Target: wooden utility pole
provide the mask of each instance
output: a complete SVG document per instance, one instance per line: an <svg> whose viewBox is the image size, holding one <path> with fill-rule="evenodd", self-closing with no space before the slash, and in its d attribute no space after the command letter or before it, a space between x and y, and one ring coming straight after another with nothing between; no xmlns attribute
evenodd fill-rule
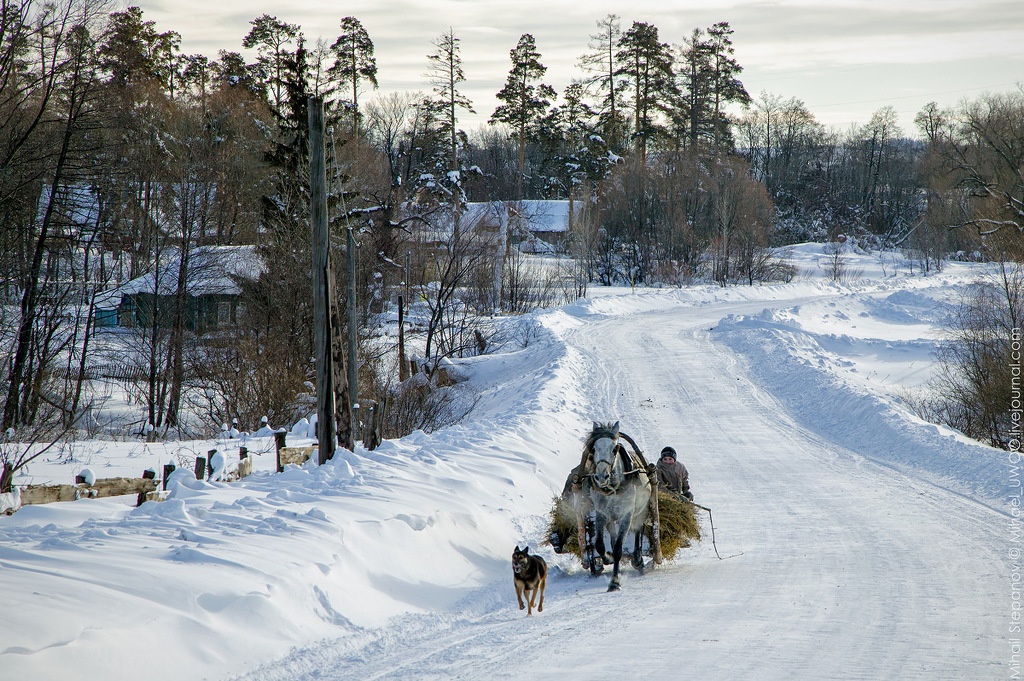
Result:
<svg viewBox="0 0 1024 681"><path fill-rule="evenodd" d="M348 309L348 364L347 371L349 394L349 400L354 410L358 404L358 387L357 330L355 270L356 266L355 251L355 241L352 227L348 224L347 229L348 271L347 287Z"/></svg>
<svg viewBox="0 0 1024 681"><path fill-rule="evenodd" d="M331 316L331 351L333 358L335 395L334 400L337 429L338 445L354 452L355 435L353 426L354 419L349 392L349 386L346 368L345 347L342 331L344 327L335 281L334 272L330 271L329 276L330 304Z"/></svg>
<svg viewBox="0 0 1024 681"><path fill-rule="evenodd" d="M326 169L324 139L324 110L322 98L309 97L308 104L310 171L310 217L312 236L312 275L314 306L314 329L317 405L317 423L320 466L332 458L337 445L334 396L334 368L331 350L330 277L330 252L327 213Z"/></svg>
<svg viewBox="0 0 1024 681"><path fill-rule="evenodd" d="M405 342L404 319L404 296L398 295L398 346L399 378L400 382L406 381L410 376L408 363L406 355Z"/></svg>

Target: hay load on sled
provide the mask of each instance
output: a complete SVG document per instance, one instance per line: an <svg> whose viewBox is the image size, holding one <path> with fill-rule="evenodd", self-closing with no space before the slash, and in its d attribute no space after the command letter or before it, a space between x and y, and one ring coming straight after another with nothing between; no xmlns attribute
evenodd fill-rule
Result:
<svg viewBox="0 0 1024 681"><path fill-rule="evenodd" d="M609 591L619 589L619 564L626 535L633 533L631 564L638 570L644 570L644 555L651 555L653 564L661 563L665 554L673 558L677 551L701 537L693 503L658 489L658 479L654 465L647 462L634 440L619 429L619 423L603 424L595 422L585 442L580 464L570 472L561 497L555 499L550 515L549 538L556 551L573 553L581 558L583 566L596 575L609 563L614 565ZM610 544L610 555L606 548L606 538Z"/></svg>
<svg viewBox="0 0 1024 681"><path fill-rule="evenodd" d="M670 559L675 557L679 550L690 547L692 543L701 540L701 531L694 505L682 500L678 496L659 490L658 499L660 522L659 530L661 550L664 557ZM556 553L571 553L582 559L583 555L576 534L576 512L571 502L564 497L555 497L549 515L549 542L554 548ZM645 555L650 555L650 547L653 543L652 536L653 528L651 522L644 526Z"/></svg>

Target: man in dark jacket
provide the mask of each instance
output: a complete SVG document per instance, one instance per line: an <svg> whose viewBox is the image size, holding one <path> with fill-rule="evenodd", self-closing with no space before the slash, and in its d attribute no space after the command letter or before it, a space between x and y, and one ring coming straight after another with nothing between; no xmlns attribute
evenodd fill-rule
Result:
<svg viewBox="0 0 1024 681"><path fill-rule="evenodd" d="M660 488L693 501L693 495L690 490L688 478L688 472L684 465L678 462L675 450L669 446L665 446L661 452L661 457L656 465Z"/></svg>

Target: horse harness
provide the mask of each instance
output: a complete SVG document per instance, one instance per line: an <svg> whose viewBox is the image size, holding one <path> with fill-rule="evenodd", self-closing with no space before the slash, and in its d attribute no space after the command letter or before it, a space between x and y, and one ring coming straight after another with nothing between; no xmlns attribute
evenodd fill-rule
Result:
<svg viewBox="0 0 1024 681"><path fill-rule="evenodd" d="M645 472L650 480L653 470L653 465L647 463L641 451L633 439L624 433L597 432L588 440L580 470L584 470L587 463L593 461L594 445L598 440L606 438L611 439L615 442L615 453L621 459L623 466L622 476L637 475ZM583 480L589 479L596 490L606 497L617 493L621 480L613 486L601 486L595 479L596 472L578 474L577 484L582 484ZM620 437L626 440L633 448L632 454L618 441Z"/></svg>

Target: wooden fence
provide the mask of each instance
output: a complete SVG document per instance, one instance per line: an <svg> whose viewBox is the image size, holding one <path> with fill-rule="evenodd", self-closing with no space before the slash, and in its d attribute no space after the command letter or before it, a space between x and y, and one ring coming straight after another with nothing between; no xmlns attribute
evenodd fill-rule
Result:
<svg viewBox="0 0 1024 681"><path fill-rule="evenodd" d="M157 480L150 478L120 478L97 479L92 486L82 483L71 485L28 485L21 489L21 505L43 504L64 501L72 501L85 498L102 498L132 494L136 494L140 504L147 500L149 494L157 490Z"/></svg>
<svg viewBox="0 0 1024 681"><path fill-rule="evenodd" d="M166 493L158 489L160 482L153 471L148 471L140 478L115 478L97 479L91 486L80 479L74 484L48 485L28 485L20 488L20 502L21 506L96 498L103 498L133 494L137 495L137 505L150 501L161 501ZM286 432L280 431L275 434L277 465L279 473L288 464L301 465L314 456L318 450L318 446L289 447L285 445ZM245 446L239 448L239 462L236 470L232 471L228 480L237 480L252 474L253 462ZM194 473L197 479L205 479L213 473L208 462L208 457L196 456ZM164 466L162 486L166 491L167 479L176 468L173 464ZM211 450L207 455L212 456L215 450Z"/></svg>

